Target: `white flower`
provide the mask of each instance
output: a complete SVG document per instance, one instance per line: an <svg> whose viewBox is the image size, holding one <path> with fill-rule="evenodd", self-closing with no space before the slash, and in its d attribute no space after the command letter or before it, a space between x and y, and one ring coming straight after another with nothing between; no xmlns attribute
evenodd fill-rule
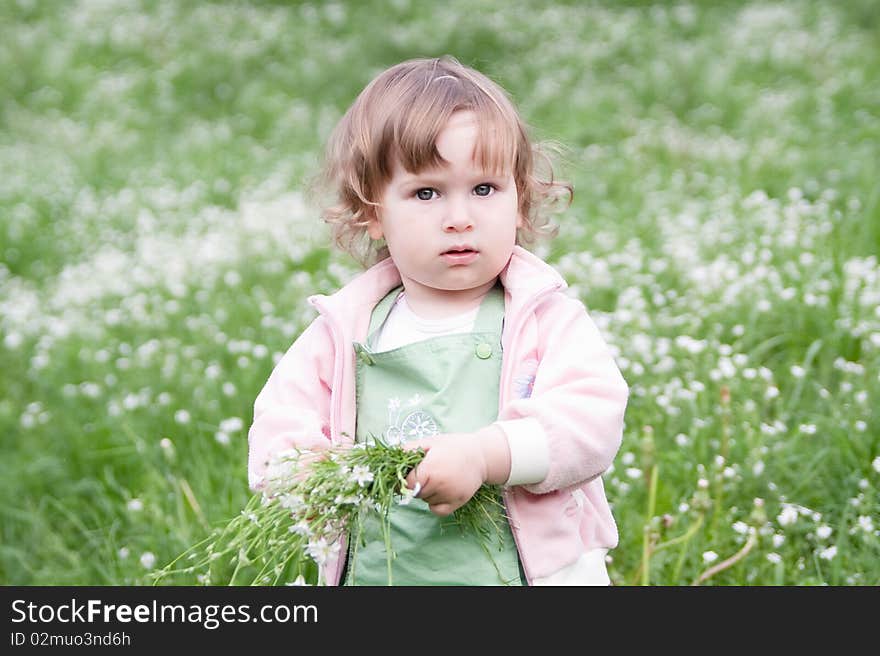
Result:
<svg viewBox="0 0 880 656"><path fill-rule="evenodd" d="M358 505L361 501L361 497L357 495L352 494L348 495L335 495L334 503L338 505Z"/></svg>
<svg viewBox="0 0 880 656"><path fill-rule="evenodd" d="M148 551L143 553L140 557L140 562L143 567L147 569L152 569L156 562L156 556L151 552Z"/></svg>
<svg viewBox="0 0 880 656"><path fill-rule="evenodd" d="M777 517L777 521L782 526L792 525L797 519L798 515L797 509L789 505L785 505L780 513Z"/></svg>
<svg viewBox="0 0 880 656"><path fill-rule="evenodd" d="M821 539L827 539L832 533L832 527L824 525L817 528L816 532L817 536Z"/></svg>
<svg viewBox="0 0 880 656"><path fill-rule="evenodd" d="M143 502L137 498L132 498L127 504L127 508L129 511L136 512L143 510Z"/></svg>
<svg viewBox="0 0 880 656"><path fill-rule="evenodd" d="M351 470L350 480L357 483L361 487L374 480L374 475L369 469L369 468L363 465L357 465Z"/></svg>
<svg viewBox="0 0 880 656"><path fill-rule="evenodd" d="M229 434L223 431L217 431L214 436L216 441L220 444L224 446L230 444L230 438Z"/></svg>
<svg viewBox="0 0 880 656"><path fill-rule="evenodd" d="M397 502L401 505L407 505L411 503L412 499L417 497L421 489L421 483L417 482L414 488L411 489L405 486L402 492L400 500Z"/></svg>
<svg viewBox="0 0 880 656"><path fill-rule="evenodd" d="M764 462L759 460L753 465L752 471L755 476L760 476L763 472L765 468Z"/></svg>
<svg viewBox="0 0 880 656"><path fill-rule="evenodd" d="M687 446L689 442L688 438L684 433L679 433L675 438L676 444L681 447Z"/></svg>
<svg viewBox="0 0 880 656"><path fill-rule="evenodd" d="M718 554L715 552L710 550L703 553L702 558L705 563L711 563L718 559Z"/></svg>
<svg viewBox="0 0 880 656"><path fill-rule="evenodd" d="M879 473L880 473L880 456L877 456L872 462L872 466L875 471Z"/></svg>
<svg viewBox="0 0 880 656"><path fill-rule="evenodd" d="M791 374L796 378L802 378L805 376L806 372L804 368L797 365L793 365L790 370Z"/></svg>
<svg viewBox="0 0 880 656"><path fill-rule="evenodd" d="M289 532L305 537L309 537L311 534L311 530L306 522L301 521L294 525L289 528Z"/></svg>
<svg viewBox="0 0 880 656"><path fill-rule="evenodd" d="M121 559L127 559L130 554L130 550L126 547L123 547L118 550L118 557Z"/></svg>
<svg viewBox="0 0 880 656"><path fill-rule="evenodd" d="M874 530L874 526L872 518L868 516L863 515L858 517L858 523L860 528L867 533L872 533Z"/></svg>
<svg viewBox="0 0 880 656"><path fill-rule="evenodd" d="M643 477L643 473L641 469L637 468L631 467L625 470L626 475L631 479L638 479Z"/></svg>
<svg viewBox="0 0 880 656"><path fill-rule="evenodd" d="M230 417L232 418L225 419L220 422L219 429L226 433L233 433L239 431L243 428L243 419L236 417Z"/></svg>
<svg viewBox="0 0 880 656"><path fill-rule="evenodd" d="M819 553L819 557L826 560L831 560L836 556L837 552L837 546L833 545L823 550Z"/></svg>
<svg viewBox="0 0 880 656"><path fill-rule="evenodd" d="M323 566L329 558L333 556L339 549L339 543L328 543L326 539L322 537L316 540L310 540L307 547L307 551L309 555L319 566Z"/></svg>
<svg viewBox="0 0 880 656"><path fill-rule="evenodd" d="M298 512L305 504L303 497L301 495L291 494L284 494L279 497L279 502L282 507L287 509L294 513Z"/></svg>
<svg viewBox="0 0 880 656"><path fill-rule="evenodd" d="M286 584L288 586L308 586L309 584L305 582L305 579L301 573L294 581Z"/></svg>
<svg viewBox="0 0 880 656"><path fill-rule="evenodd" d="M749 527L745 522L741 521L737 521L733 526L734 531L741 535L748 533Z"/></svg>
<svg viewBox="0 0 880 656"><path fill-rule="evenodd" d="M175 412L174 419L177 423L181 424L185 424L189 423L190 419L190 413L187 411L182 409Z"/></svg>
<svg viewBox="0 0 880 656"><path fill-rule="evenodd" d="M766 557L768 561L774 564L779 564L782 560L781 556L778 553L772 552L768 553Z"/></svg>
<svg viewBox="0 0 880 656"><path fill-rule="evenodd" d="M772 541L774 548L779 548L785 541L785 536L781 534L774 534Z"/></svg>
<svg viewBox="0 0 880 656"><path fill-rule="evenodd" d="M817 429L816 424L803 424L799 426L800 432L811 435L816 433Z"/></svg>

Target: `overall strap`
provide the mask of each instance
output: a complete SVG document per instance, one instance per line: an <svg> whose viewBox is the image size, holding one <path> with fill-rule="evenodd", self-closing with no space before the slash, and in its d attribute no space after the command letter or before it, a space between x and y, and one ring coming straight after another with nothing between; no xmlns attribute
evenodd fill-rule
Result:
<svg viewBox="0 0 880 656"><path fill-rule="evenodd" d="M502 331L502 327L505 309L504 289L499 279L484 297L481 303L479 311L474 324L473 332L497 333L500 337Z"/></svg>
<svg viewBox="0 0 880 656"><path fill-rule="evenodd" d="M375 342L376 334L387 318L400 293L404 288L402 284L390 291L375 307L372 312L366 342L371 349Z"/></svg>

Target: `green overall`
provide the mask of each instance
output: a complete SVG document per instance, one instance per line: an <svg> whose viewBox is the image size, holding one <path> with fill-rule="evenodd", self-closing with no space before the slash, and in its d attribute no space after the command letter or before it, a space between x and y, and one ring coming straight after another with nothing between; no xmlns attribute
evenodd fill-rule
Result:
<svg viewBox="0 0 880 656"><path fill-rule="evenodd" d="M357 442L364 442L375 437L390 443L401 443L438 434L474 432L492 423L497 417L501 359L501 333L504 311L503 289L499 283L483 298L473 332L439 336L383 352L374 352L373 345L402 288L398 286L379 302L373 310L366 344L354 343L356 355ZM463 531L451 516L443 518L434 515L423 500L416 498L406 505L394 505L390 511L393 585L521 585L517 549L508 524L502 521L501 541L494 537L486 544L476 533ZM345 585L388 585L388 576L385 543L378 513L372 512L364 519L362 536L352 535Z"/></svg>

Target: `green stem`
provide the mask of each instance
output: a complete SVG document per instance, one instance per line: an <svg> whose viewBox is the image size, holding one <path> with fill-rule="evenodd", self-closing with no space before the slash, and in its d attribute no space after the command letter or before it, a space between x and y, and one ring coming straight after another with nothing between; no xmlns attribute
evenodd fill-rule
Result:
<svg viewBox="0 0 880 656"><path fill-rule="evenodd" d="M748 540L742 549L729 558L710 568L698 576L691 585L696 587L716 574L731 567L745 557L757 543L757 533L753 532L749 536Z"/></svg>
<svg viewBox="0 0 880 656"><path fill-rule="evenodd" d="M727 465L729 454L730 428L730 408L729 391L727 396L722 395L722 432L720 450L720 454L723 459L722 467ZM723 497L723 471L721 472L716 472L715 479L716 483L715 488L715 499L710 535L713 542L716 539L718 527L722 511Z"/></svg>
<svg viewBox="0 0 880 656"><path fill-rule="evenodd" d="M650 544L651 530L651 522L655 512L656 494L658 474L658 466L654 465L651 470L649 489L647 517L643 527L643 544L641 585L646 586L650 585L650 560L652 549Z"/></svg>
<svg viewBox="0 0 880 656"><path fill-rule="evenodd" d="M697 517L697 521L692 524L685 533L677 537L662 543L660 543L654 547L653 552L655 553L661 550L690 539L702 523L703 516L701 515Z"/></svg>
<svg viewBox="0 0 880 656"><path fill-rule="evenodd" d="M705 516L701 513L685 535L686 539L682 541L683 543L676 564L673 574L672 581L679 581L680 574L684 561L690 539L694 536L702 524Z"/></svg>
<svg viewBox="0 0 880 656"><path fill-rule="evenodd" d="M236 565L234 570L227 585L231 586L235 586L235 579L238 573L241 566L241 556L239 555L236 559Z"/></svg>
<svg viewBox="0 0 880 656"><path fill-rule="evenodd" d="M387 576L388 586L393 586L392 567L392 557L390 533L390 520L388 516L389 509L386 507L383 514L382 522L385 545L386 555Z"/></svg>

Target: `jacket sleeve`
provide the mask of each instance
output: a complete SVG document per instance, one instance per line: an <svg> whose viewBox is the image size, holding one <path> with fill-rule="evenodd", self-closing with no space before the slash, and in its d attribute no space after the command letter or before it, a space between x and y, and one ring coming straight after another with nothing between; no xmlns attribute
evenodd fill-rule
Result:
<svg viewBox="0 0 880 656"><path fill-rule="evenodd" d="M249 430L248 478L251 489L256 491L261 489L268 461L276 453L295 447L303 449L320 449L330 446L330 402L334 368L335 345L325 319L319 315L301 334L277 364L254 403L254 420Z"/></svg>
<svg viewBox="0 0 880 656"><path fill-rule="evenodd" d="M531 395L527 398L512 401L503 407L496 422L507 435L512 447L512 478L521 478L508 484L522 483L526 490L533 493L545 493L591 480L607 470L620 447L623 431L623 421L629 390L606 343L581 302L561 294L537 314L539 336L539 360ZM515 452L528 455L530 461L518 463L513 461Z"/></svg>

